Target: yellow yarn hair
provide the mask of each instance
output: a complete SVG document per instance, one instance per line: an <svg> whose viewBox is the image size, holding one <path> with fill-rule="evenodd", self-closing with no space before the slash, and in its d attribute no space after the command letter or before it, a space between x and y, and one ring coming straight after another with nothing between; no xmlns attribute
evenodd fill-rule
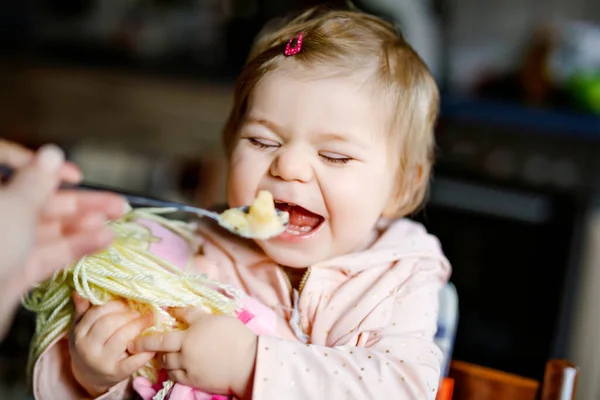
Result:
<svg viewBox="0 0 600 400"><path fill-rule="evenodd" d="M72 322L74 309L71 295L74 290L81 296L95 305L101 305L111 300L124 299L134 309L142 313L152 312L155 318L154 326L144 333L183 328L164 308L169 307L201 306L209 313L231 315L237 307L237 292L230 287L210 280L205 275L188 275L177 267L153 254L149 250L151 244L157 240L147 228L136 221L143 220L155 221L184 238L194 247L194 225L161 217L160 214L169 213L176 210L166 209L133 209L123 217L109 224L116 234L116 239L110 247L96 254L86 256L73 265L54 274L52 278L37 286L23 301L24 306L37 314L36 329L30 348L29 369L31 374L36 360L52 342L69 330ZM154 360L137 373L155 382L157 367ZM173 383L168 381L163 389L154 399L163 398Z"/></svg>

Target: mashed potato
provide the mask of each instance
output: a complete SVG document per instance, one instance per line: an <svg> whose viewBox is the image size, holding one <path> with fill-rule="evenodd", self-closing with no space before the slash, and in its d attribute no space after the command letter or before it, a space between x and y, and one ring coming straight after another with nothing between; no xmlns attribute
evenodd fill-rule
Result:
<svg viewBox="0 0 600 400"><path fill-rule="evenodd" d="M237 208L228 209L221 214L221 225L247 238L266 239L279 235L284 231L289 221L289 214L286 212L278 213L271 193L267 191L260 191L255 199L249 208L247 213Z"/></svg>

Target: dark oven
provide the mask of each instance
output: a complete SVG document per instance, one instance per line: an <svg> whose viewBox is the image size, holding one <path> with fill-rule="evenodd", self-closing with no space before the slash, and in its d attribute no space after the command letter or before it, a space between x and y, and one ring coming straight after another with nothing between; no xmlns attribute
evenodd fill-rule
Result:
<svg viewBox="0 0 600 400"><path fill-rule="evenodd" d="M427 206L414 217L439 238L446 254L453 266L452 280L458 292L459 318L453 358L539 379L543 376L545 362L550 358L564 356L569 331L570 315L575 290L582 217L586 209L591 167L595 152L590 144L578 139L567 139L548 130L505 124L490 125L470 118L448 117L441 119L438 135L439 156Z"/></svg>
<svg viewBox="0 0 600 400"><path fill-rule="evenodd" d="M565 196L529 191L451 175L447 176L440 172L433 184L430 203L417 218L434 234L438 236L453 267L452 281L457 289L459 300L459 320L453 356L458 359L532 377L540 377L546 361L554 351L562 299L577 211L573 200Z"/></svg>

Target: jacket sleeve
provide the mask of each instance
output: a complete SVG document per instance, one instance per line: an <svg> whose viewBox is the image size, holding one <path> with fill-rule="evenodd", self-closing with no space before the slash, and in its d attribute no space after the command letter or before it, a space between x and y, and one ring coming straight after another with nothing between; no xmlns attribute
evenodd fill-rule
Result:
<svg viewBox="0 0 600 400"><path fill-rule="evenodd" d="M373 331L360 330L360 324L356 333L359 338L357 346L346 345L331 347L298 343L270 337L260 337L254 378L253 399L280 398L285 395L286 400L316 399L386 399L390 398L407 399L434 399L439 382L442 353L432 340L437 329L438 295L441 287L447 282L450 267L436 260L424 260L416 263L412 275L398 286L390 299L392 303L389 320L380 329Z"/></svg>
<svg viewBox="0 0 600 400"><path fill-rule="evenodd" d="M33 387L34 395L36 400L53 400L57 399L66 400L84 400L92 399L82 387L78 384L73 375L71 368L71 363L68 346L67 338L63 337L49 346L45 352L39 357L35 365L33 375ZM131 383L129 379L115 385L102 395L96 398L98 400L123 400L131 398Z"/></svg>

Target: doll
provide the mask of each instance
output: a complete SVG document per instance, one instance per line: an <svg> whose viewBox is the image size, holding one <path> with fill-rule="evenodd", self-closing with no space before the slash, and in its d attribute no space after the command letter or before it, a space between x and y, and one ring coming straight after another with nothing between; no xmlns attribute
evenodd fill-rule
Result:
<svg viewBox="0 0 600 400"><path fill-rule="evenodd" d="M103 251L83 258L73 265L56 273L49 279L36 287L23 301L24 306L37 314L35 333L30 347L29 372L33 369L34 363L49 345L68 332L73 319L74 309L72 295L73 290L94 305L102 305L111 300L124 299L132 309L142 313L153 313L154 325L142 334L186 328L168 313L169 308L197 306L209 313L236 316L257 334L271 334L275 328L275 320L271 310L233 288L211 280L206 275L190 275L172 262L152 251L152 246L164 238L187 245L188 263L192 262L198 246L194 238L195 224L167 219L161 215L176 210L166 209L135 209L110 224L116 235L114 243ZM226 399L227 397L211 395L168 380L165 372L161 371L158 360L154 359L134 375L133 387L144 400L181 399ZM162 232L159 237L155 236L155 232Z"/></svg>

